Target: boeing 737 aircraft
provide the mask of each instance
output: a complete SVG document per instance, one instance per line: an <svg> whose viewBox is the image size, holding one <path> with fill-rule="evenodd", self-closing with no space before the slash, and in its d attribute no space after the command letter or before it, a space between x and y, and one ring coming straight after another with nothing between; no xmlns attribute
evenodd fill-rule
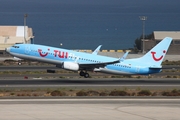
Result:
<svg viewBox="0 0 180 120"><path fill-rule="evenodd" d="M119 75L125 74L134 75L132 74L145 75L161 72L162 68L161 64L166 54L172 40L172 38L168 37L166 37L159 43L147 53L143 56L139 58L129 59L125 59L128 53L125 53L123 57L118 59L116 58L97 55L97 53L101 47L101 44L92 54L83 52L78 52L70 50L41 45L33 44L16 44L11 47L7 48L6 49L7 52L12 55L18 58L23 59L38 61L54 64L58 67L63 69L75 71L79 71L80 76L84 76L85 78L89 77L89 75L86 71L91 71L107 73L114 74L121 74Z"/></svg>

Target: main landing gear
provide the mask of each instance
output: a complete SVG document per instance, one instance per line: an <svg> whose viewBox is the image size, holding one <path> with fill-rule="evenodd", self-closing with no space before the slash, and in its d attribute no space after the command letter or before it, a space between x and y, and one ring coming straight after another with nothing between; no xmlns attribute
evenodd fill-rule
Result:
<svg viewBox="0 0 180 120"><path fill-rule="evenodd" d="M89 78L90 77L88 73L83 71L80 71L79 75L82 76L86 77L84 78Z"/></svg>

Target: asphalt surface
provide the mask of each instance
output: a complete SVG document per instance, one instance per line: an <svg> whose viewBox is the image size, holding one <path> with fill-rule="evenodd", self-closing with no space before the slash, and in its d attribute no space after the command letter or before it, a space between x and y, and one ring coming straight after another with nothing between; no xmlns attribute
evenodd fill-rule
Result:
<svg viewBox="0 0 180 120"><path fill-rule="evenodd" d="M3 88L56 88L60 87L85 88L125 88L123 87L129 88L133 88L135 89L139 87L141 88L148 89L180 89L180 79L88 79L82 78L80 79L45 79L38 79L26 80L28 79L20 80L0 80L0 87Z"/></svg>
<svg viewBox="0 0 180 120"><path fill-rule="evenodd" d="M3 120L60 120L179 120L180 116L179 114L180 108L180 99L0 99L0 119Z"/></svg>
<svg viewBox="0 0 180 120"><path fill-rule="evenodd" d="M49 87L47 88L62 87L70 87L89 88L98 87L113 88L118 87L122 88L124 87L133 88L142 87L140 88L155 89L164 89L173 88L179 89L180 87L180 78L163 78L160 76L173 75L180 75L180 72L168 72L156 74L151 78L142 78L144 77L136 78L108 78L109 74L97 73L91 73L89 74L93 76L93 78L80 78L78 73L72 73L74 72L68 73L69 72L65 73L64 72L60 73L46 73L40 74L42 73L34 74L1 74L0 77L0 87L3 88L10 88L17 87L24 88L29 87L34 88ZM48 69L62 70L53 66L0 66L0 71L21 71L19 72L28 71L45 71ZM102 76L99 79L98 76Z"/></svg>

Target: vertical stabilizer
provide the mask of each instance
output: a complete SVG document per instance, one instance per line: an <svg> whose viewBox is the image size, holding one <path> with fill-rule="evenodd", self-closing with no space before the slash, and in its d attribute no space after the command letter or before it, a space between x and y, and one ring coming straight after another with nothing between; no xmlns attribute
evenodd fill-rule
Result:
<svg viewBox="0 0 180 120"><path fill-rule="evenodd" d="M143 57L139 58L140 62L145 63L151 67L156 67L154 68L159 67L160 67L163 60L167 52L172 40L172 38L168 37L166 37L147 53L146 53Z"/></svg>

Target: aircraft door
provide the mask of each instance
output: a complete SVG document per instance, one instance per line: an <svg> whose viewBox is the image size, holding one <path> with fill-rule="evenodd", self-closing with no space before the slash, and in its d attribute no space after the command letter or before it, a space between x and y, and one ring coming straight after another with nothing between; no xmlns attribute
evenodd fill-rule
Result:
<svg viewBox="0 0 180 120"><path fill-rule="evenodd" d="M30 50L30 46L26 45L25 48L25 54L30 54L31 48Z"/></svg>
<svg viewBox="0 0 180 120"><path fill-rule="evenodd" d="M140 69L140 67L138 66L136 66L136 73L139 73Z"/></svg>

